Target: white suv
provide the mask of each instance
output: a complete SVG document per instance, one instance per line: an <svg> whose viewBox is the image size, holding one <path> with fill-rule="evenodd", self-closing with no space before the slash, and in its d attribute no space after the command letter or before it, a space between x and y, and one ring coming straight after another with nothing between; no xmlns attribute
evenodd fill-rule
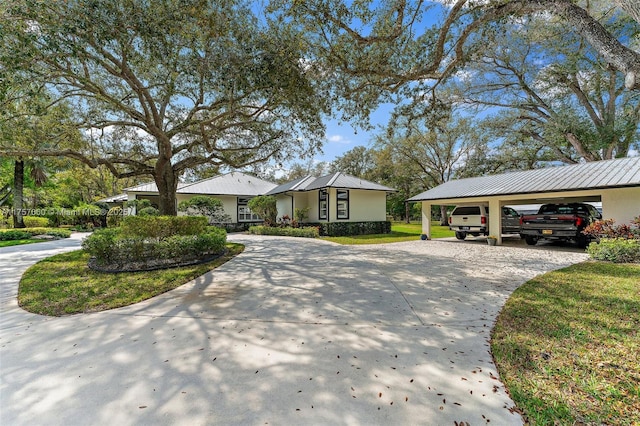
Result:
<svg viewBox="0 0 640 426"><path fill-rule="evenodd" d="M455 231L456 238L463 241L469 233L474 236L484 235L488 235L489 211L488 205L480 204L472 205L456 206L449 216L449 226L451 230ZM516 234L520 232L520 215L512 207L502 207L502 234Z"/></svg>

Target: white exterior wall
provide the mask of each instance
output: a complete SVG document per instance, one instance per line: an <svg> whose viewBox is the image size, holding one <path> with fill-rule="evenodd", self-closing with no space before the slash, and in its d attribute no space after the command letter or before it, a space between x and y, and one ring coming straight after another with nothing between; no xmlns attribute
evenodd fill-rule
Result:
<svg viewBox="0 0 640 426"><path fill-rule="evenodd" d="M349 190L349 220L340 219L339 221L359 222L370 221L386 221L386 193L381 191L363 190ZM337 215L337 209L336 196L334 193L332 211Z"/></svg>
<svg viewBox="0 0 640 426"><path fill-rule="evenodd" d="M294 219L293 211L292 206L292 197L288 195L282 194L276 195L277 207L277 218L279 219L285 215L287 215L291 218Z"/></svg>
<svg viewBox="0 0 640 426"><path fill-rule="evenodd" d="M633 218L640 216L640 187L634 187L630 188L624 188L610 189L602 193L602 201L603 217L606 219L611 218L615 220L616 224L630 223Z"/></svg>

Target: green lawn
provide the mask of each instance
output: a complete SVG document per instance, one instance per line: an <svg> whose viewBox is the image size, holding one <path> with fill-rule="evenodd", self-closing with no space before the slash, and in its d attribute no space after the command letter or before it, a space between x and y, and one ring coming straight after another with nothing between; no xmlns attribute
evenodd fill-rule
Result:
<svg viewBox="0 0 640 426"><path fill-rule="evenodd" d="M139 302L178 287L194 279L219 266L243 251L244 246L240 244L227 243L228 253L220 258L204 264L155 271L111 274L93 271L86 266L90 255L81 250L61 254L42 260L28 269L19 283L18 304L27 311L43 315L57 316L80 313L101 311L129 305Z"/></svg>
<svg viewBox="0 0 640 426"><path fill-rule="evenodd" d="M531 425L574 424L609 424L640 425L640 264L618 264L599 262L586 262L540 276L524 284L514 292L505 305L492 332L491 348L501 377L517 406Z"/></svg>
<svg viewBox="0 0 640 426"><path fill-rule="evenodd" d="M21 239L23 240L18 240L0 241L0 248L18 245L30 244L35 243L47 241L48 240L36 239Z"/></svg>
<svg viewBox="0 0 640 426"><path fill-rule="evenodd" d="M358 244L373 244L392 243L406 241L419 240L422 233L422 223L412 223L408 224L401 222L393 222L391 228L391 233L387 234L380 234L364 235L341 237L321 237L325 240L347 245ZM432 238L454 237L454 232L449 230L447 226L432 225L431 230Z"/></svg>

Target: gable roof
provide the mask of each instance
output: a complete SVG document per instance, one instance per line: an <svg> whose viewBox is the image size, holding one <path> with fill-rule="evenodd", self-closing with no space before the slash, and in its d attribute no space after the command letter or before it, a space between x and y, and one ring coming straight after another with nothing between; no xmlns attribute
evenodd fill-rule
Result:
<svg viewBox="0 0 640 426"><path fill-rule="evenodd" d="M178 189L177 193L186 194L226 195L255 196L264 194L277 186L276 184L241 172L231 172L226 174L217 176L187 185Z"/></svg>
<svg viewBox="0 0 640 426"><path fill-rule="evenodd" d="M573 191L586 189L640 186L640 157L628 157L619 159L607 160L564 166L552 167L487 176L455 180L450 181L408 199L408 201L417 201L485 196L519 194L564 191Z"/></svg>
<svg viewBox="0 0 640 426"><path fill-rule="evenodd" d="M266 195L273 195L286 192L299 191L310 191L330 187L335 188L350 189L373 190L389 192L395 192L395 189L356 177L344 174L340 172L339 172L317 178L312 176L306 176L276 187L269 191Z"/></svg>
<svg viewBox="0 0 640 426"><path fill-rule="evenodd" d="M262 195L277 186L275 184L241 172L231 172L226 174L220 175L193 183L178 183L177 193L186 194L219 195L250 196ZM135 187L124 189L128 192L158 192L155 182L142 184Z"/></svg>

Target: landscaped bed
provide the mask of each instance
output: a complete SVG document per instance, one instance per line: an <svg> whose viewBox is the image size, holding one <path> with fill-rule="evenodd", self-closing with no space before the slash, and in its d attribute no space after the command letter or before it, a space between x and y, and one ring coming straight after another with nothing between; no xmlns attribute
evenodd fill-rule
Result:
<svg viewBox="0 0 640 426"><path fill-rule="evenodd" d="M513 293L499 316L492 334L492 351L501 377L517 406L530 424L640 424L640 264L616 264L601 262L586 262L540 276L524 284Z"/></svg>
<svg viewBox="0 0 640 426"><path fill-rule="evenodd" d="M228 243L226 253L213 261L196 265L161 270L131 273L104 273L91 270L88 266L89 254L81 250L61 254L42 260L27 270L20 281L18 296L19 305L27 311L39 314L54 316L101 311L134 304L178 287L221 265L243 251L244 245Z"/></svg>

